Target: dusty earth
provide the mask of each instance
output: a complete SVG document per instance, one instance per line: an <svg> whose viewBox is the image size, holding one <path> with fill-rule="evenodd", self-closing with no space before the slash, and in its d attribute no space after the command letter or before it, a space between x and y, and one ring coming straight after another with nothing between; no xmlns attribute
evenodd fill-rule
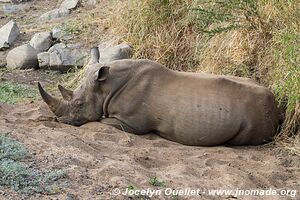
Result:
<svg viewBox="0 0 300 200"><path fill-rule="evenodd" d="M56 122L53 115L43 101L39 98L31 102L15 105L0 104L0 133L9 133L12 137L25 144L30 151L37 167L44 169L66 169L68 173L68 185L58 194L51 196L39 194L30 197L18 194L8 189L0 192L0 199L95 199L250 199L300 199L299 193L294 197L278 195L274 196L237 196L231 195L209 196L209 189L256 189L267 190L271 188L279 191L283 189L296 190L300 191L300 161L299 157L282 153L275 146L271 145L256 147L193 147L185 146L171 142L151 134L143 136L138 136L123 132L97 122L88 123L80 127L76 127ZM56 1L41 1L28 1L26 9L12 15L0 17L0 25L4 24L11 18L15 18L21 27L28 32L19 38L18 43L26 41L37 29L38 24L34 20L47 10L53 9L57 5ZM40 70L34 71L29 70L23 71L4 71L0 81L10 81L35 86L37 81L41 81L51 84L56 84L60 75L56 73L50 77L48 73ZM132 196L112 195L117 189L123 192L130 186L134 186L135 190L148 188L165 191L167 188L178 189L188 188L201 190L200 195L192 196L177 196L157 195L152 197L142 196ZM150 185L149 180L152 176L164 181L164 187ZM80 14L80 10L73 12L70 17ZM4 59L6 52L1 52L0 59Z"/></svg>
<svg viewBox="0 0 300 200"><path fill-rule="evenodd" d="M137 189L164 189L168 188L177 189L192 188L207 192L210 189L279 189L299 189L300 182L299 158L290 156L286 157L278 155L273 146L253 147L193 147L185 146L171 142L153 135L137 136L123 132L97 122L88 123L80 127L76 127L55 122L54 117L43 102L37 101L23 105L0 105L0 132L5 133L9 132L12 137L25 144L31 151L38 167L44 169L66 169L69 176L68 180L69 184L60 194L51 196L35 195L30 199L65 199L70 196L74 199L131 199L123 196L116 196L109 194L116 188L125 191L128 186L132 185ZM292 198L284 196L239 196L235 198L231 195L211 196L205 193L200 196L181 196L177 199L299 199L299 196ZM150 185L148 180L152 177L157 177L165 182L165 187L155 187ZM3 199L14 199L21 196L8 190L2 195ZM172 199L171 196L156 196L151 198L131 198L134 199Z"/></svg>

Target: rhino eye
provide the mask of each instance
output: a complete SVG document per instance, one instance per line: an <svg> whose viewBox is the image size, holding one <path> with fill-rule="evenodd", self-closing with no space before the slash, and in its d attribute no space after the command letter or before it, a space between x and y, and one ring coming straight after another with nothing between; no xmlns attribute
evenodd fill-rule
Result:
<svg viewBox="0 0 300 200"><path fill-rule="evenodd" d="M79 100L75 100L74 105L75 103L75 105L80 107L84 105L84 103L83 102Z"/></svg>

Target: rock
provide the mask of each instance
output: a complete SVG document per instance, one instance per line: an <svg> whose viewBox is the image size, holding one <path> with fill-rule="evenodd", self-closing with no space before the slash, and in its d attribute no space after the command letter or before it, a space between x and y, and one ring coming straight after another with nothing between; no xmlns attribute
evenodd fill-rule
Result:
<svg viewBox="0 0 300 200"><path fill-rule="evenodd" d="M71 10L71 9L75 9L79 1L80 0L64 0L61 5L60 8Z"/></svg>
<svg viewBox="0 0 300 200"><path fill-rule="evenodd" d="M41 53L40 53L37 55L39 67L41 69L47 69L50 65L50 53L48 52L43 52Z"/></svg>
<svg viewBox="0 0 300 200"><path fill-rule="evenodd" d="M0 28L0 49L7 48L11 47L10 46L16 39L19 36L20 32L20 31L15 21L13 20L12 20L7 23L7 24Z"/></svg>
<svg viewBox="0 0 300 200"><path fill-rule="evenodd" d="M73 37L67 32L63 29L63 25L61 25L54 27L52 30L52 35L53 39L66 41L72 39Z"/></svg>
<svg viewBox="0 0 300 200"><path fill-rule="evenodd" d="M37 51L29 44L25 44L25 45L20 46L13 49L8 53L6 58L7 64L7 68L12 69L27 69L32 68L37 69L38 67Z"/></svg>
<svg viewBox="0 0 300 200"><path fill-rule="evenodd" d="M38 52L42 52L46 51L51 47L52 43L52 36L50 32L42 32L34 34L34 35L30 41L30 45L35 48Z"/></svg>
<svg viewBox="0 0 300 200"><path fill-rule="evenodd" d="M0 68L5 68L6 64L7 63L4 63L0 62ZM0 79L1 81L1 76Z"/></svg>
<svg viewBox="0 0 300 200"><path fill-rule="evenodd" d="M25 2L30 0L0 0L0 3L12 3L17 4L15 3L20 3Z"/></svg>
<svg viewBox="0 0 300 200"><path fill-rule="evenodd" d="M113 47L103 48L99 47L100 57L99 62L109 62L115 60L126 59L131 58L132 54L132 47L127 44L120 44L118 45Z"/></svg>
<svg viewBox="0 0 300 200"><path fill-rule="evenodd" d="M67 16L71 13L70 12L68 9L64 8L58 8L60 9L55 9L45 13L42 15L41 15L39 19L42 21L52 20L53 19Z"/></svg>
<svg viewBox="0 0 300 200"><path fill-rule="evenodd" d="M95 6L97 4L97 0L88 0L87 3L87 5L91 6Z"/></svg>
<svg viewBox="0 0 300 200"><path fill-rule="evenodd" d="M63 72L64 72L75 66L80 67L84 66L85 63L88 56L88 51L81 48L82 46L77 44L75 45L67 45L62 43L58 43L50 48L47 53L45 53L39 54L39 64L40 68L45 69L57 70Z"/></svg>
<svg viewBox="0 0 300 200"><path fill-rule="evenodd" d="M8 5L3 5L3 12L6 13L13 13L23 9L25 6L24 4L14 5L16 4L6 4Z"/></svg>
<svg viewBox="0 0 300 200"><path fill-rule="evenodd" d="M63 30L62 29L58 27L54 27L52 30L52 35L53 39L60 39L61 38L63 34Z"/></svg>
<svg viewBox="0 0 300 200"><path fill-rule="evenodd" d="M15 4L29 1L31 0L11 0L11 2Z"/></svg>

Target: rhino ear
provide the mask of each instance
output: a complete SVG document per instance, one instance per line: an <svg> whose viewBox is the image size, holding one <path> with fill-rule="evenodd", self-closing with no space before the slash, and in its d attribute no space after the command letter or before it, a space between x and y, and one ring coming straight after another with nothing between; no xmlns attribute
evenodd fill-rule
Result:
<svg viewBox="0 0 300 200"><path fill-rule="evenodd" d="M104 66L100 68L97 73L97 79L95 80L102 81L106 80L109 74L109 71L110 67L106 66Z"/></svg>
<svg viewBox="0 0 300 200"><path fill-rule="evenodd" d="M91 56L90 61L91 64L99 63L100 55L99 48L97 47L93 47L90 52L91 52Z"/></svg>

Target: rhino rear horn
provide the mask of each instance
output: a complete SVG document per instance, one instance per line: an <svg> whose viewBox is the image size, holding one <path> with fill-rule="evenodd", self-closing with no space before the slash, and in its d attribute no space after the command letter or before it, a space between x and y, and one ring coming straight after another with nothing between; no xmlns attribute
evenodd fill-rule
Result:
<svg viewBox="0 0 300 200"><path fill-rule="evenodd" d="M55 113L57 110L59 106L60 102L60 100L54 97L49 94L44 90L39 82L38 83L38 89L43 99L47 104L49 107L51 111Z"/></svg>
<svg viewBox="0 0 300 200"><path fill-rule="evenodd" d="M91 52L91 54L90 63L93 64L99 63L100 55L99 48L97 47L93 47L90 52Z"/></svg>
<svg viewBox="0 0 300 200"><path fill-rule="evenodd" d="M59 89L62 95L62 96L65 100L70 101L73 97L73 91L69 90L65 88L61 85L58 85L58 89Z"/></svg>

